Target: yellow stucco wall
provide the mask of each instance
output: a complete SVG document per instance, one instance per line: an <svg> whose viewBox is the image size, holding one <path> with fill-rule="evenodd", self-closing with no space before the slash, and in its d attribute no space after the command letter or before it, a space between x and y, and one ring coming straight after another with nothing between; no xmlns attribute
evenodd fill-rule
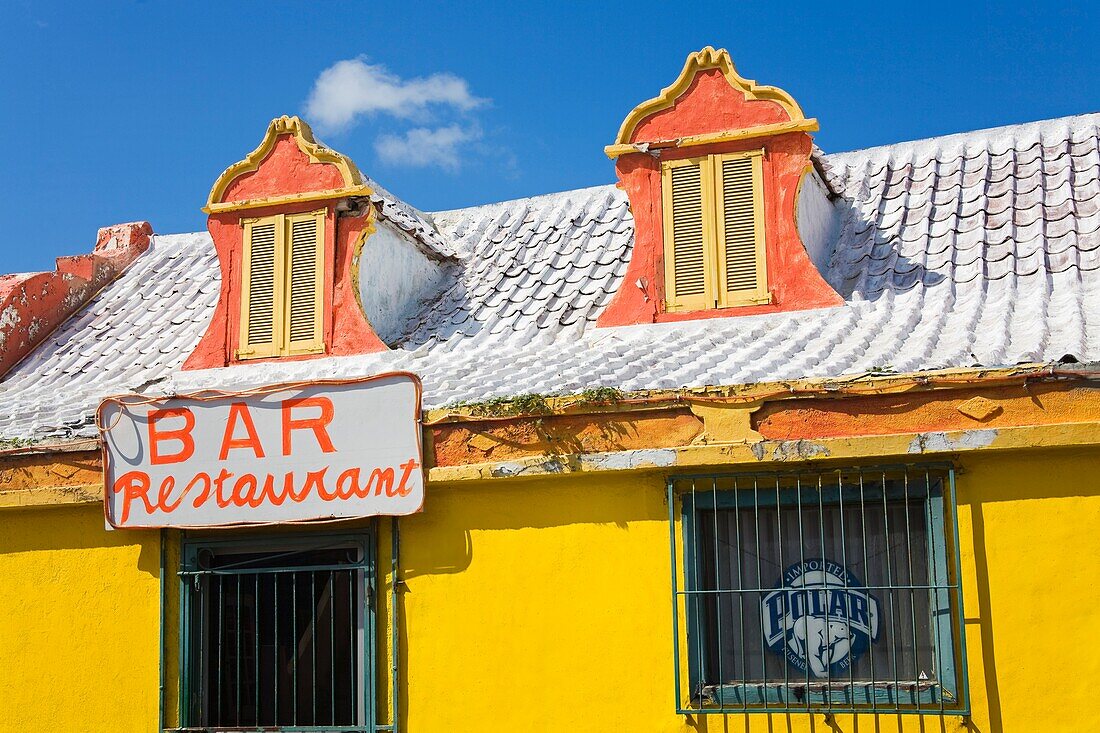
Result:
<svg viewBox="0 0 1100 733"><path fill-rule="evenodd" d="M9 510L0 514L0 733L34 733L50 731L144 733L155 730L158 710L159 542L156 532L105 532L101 505L94 504L70 507Z"/></svg>
<svg viewBox="0 0 1100 733"><path fill-rule="evenodd" d="M968 455L957 480L972 719L968 727L961 718L904 717L838 715L830 726L822 715L707 716L694 720L674 715L668 524L663 477L545 478L431 490L424 513L402 523L402 562L407 578L402 636L405 731L428 731L806 731L1077 731L1094 713L1094 684L1100 673L1094 638L1100 627L1100 584L1095 573L1100 541L1100 452L1094 450ZM1045 703L1035 699L1046 685Z"/></svg>
<svg viewBox="0 0 1100 733"><path fill-rule="evenodd" d="M551 477L430 487L424 513L401 521L403 575L400 692L402 731L772 731L1078 731L1090 718L1100 663L1093 640L1100 625L1100 586L1094 573L1100 546L1100 450L969 454L958 477L960 537L973 719L968 727L960 718L862 717L856 726L851 716L771 715L687 718L674 715L668 528L663 476ZM0 730L153 731L157 712L157 536L104 532L98 507L19 511L0 514L0 614ZM380 571L388 570L388 535L381 533Z"/></svg>
<svg viewBox="0 0 1100 733"><path fill-rule="evenodd" d="M1100 621L1100 450L1031 451L1010 456L977 453L962 462L964 470L958 477L960 536L969 667L975 721L980 731L1082 731L1098 729L1096 682L1100 677L1100 657L1096 642Z"/></svg>

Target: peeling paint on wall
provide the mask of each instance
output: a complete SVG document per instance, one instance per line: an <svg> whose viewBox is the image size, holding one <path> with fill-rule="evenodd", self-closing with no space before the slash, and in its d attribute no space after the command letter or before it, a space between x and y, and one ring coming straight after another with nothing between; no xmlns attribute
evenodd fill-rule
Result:
<svg viewBox="0 0 1100 733"><path fill-rule="evenodd" d="M490 475L495 478L502 478L519 476L527 474L534 475L563 473L566 467L559 458L552 458L539 463L530 464L519 462L512 462L501 464L491 470Z"/></svg>
<svg viewBox="0 0 1100 733"><path fill-rule="evenodd" d="M646 449L587 454L572 458L554 456L539 462L527 462L515 461L497 464L489 471L492 478L506 478L527 475L563 474L571 469L581 471L611 471L653 467L657 468L673 466L677 463L677 451L673 449Z"/></svg>
<svg viewBox="0 0 1100 733"><path fill-rule="evenodd" d="M755 443L750 447L757 460L764 460L768 455L768 448L772 445L771 459L777 461L800 460L830 456L830 451L826 446L813 441L800 439L791 441L782 441L775 443L764 441Z"/></svg>
<svg viewBox="0 0 1100 733"><path fill-rule="evenodd" d="M627 470L642 467L666 467L675 465L677 452L673 449L650 449L648 450L635 450L586 455L581 458L582 467L587 469L608 470Z"/></svg>
<svg viewBox="0 0 1100 733"><path fill-rule="evenodd" d="M753 416L753 427L763 436L771 440L814 439L860 435L943 432L950 433L978 428L1002 428L1015 426L1090 421L1095 413L1096 386L1072 377L1071 385L1062 380L1024 383L1016 374L1014 382L984 384L981 375L965 376L949 390L929 389L917 382L916 389L892 393L819 396L796 400L773 400L765 403Z"/></svg>
<svg viewBox="0 0 1100 733"><path fill-rule="evenodd" d="M998 430L991 429L965 431L959 435L954 433L938 432L922 433L913 439L908 448L908 453L915 454L930 452L948 452L958 450L976 449L987 447L997 438Z"/></svg>
<svg viewBox="0 0 1100 733"><path fill-rule="evenodd" d="M657 448L672 448L690 444L703 431L703 422L684 407L657 412L551 415L494 422L484 425L473 423L456 423L439 425L432 428L433 466L453 466L475 463L496 463L536 458L541 455L582 454L622 454L628 451L647 451Z"/></svg>

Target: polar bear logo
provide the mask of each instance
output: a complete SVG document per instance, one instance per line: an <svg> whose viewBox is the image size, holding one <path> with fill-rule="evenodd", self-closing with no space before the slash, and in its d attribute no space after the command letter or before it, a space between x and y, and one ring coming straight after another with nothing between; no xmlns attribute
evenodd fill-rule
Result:
<svg viewBox="0 0 1100 733"><path fill-rule="evenodd" d="M792 565L784 572L775 589L762 597L761 608L766 644L774 652L784 656L792 666L817 678L843 675L867 648L879 638L879 602L846 567L827 559L810 559Z"/></svg>
<svg viewBox="0 0 1100 733"><path fill-rule="evenodd" d="M807 616L803 616L795 622L793 630L789 638L789 646L797 654L808 662L812 674L817 677L826 677L830 668L846 659L851 651L853 635L844 621Z"/></svg>

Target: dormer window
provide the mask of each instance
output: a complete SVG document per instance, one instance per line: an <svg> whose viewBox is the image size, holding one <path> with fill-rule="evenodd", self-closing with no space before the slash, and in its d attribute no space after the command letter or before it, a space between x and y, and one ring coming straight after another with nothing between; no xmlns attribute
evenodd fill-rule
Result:
<svg viewBox="0 0 1100 733"><path fill-rule="evenodd" d="M662 182L664 221L666 310L670 312L753 305L770 302L767 282L762 181L763 149L667 161L662 163Z"/></svg>
<svg viewBox="0 0 1100 733"><path fill-rule="evenodd" d="M384 352L422 302L438 293L445 274L444 263L457 261L430 221L365 178L349 158L318 143L306 122L286 115L272 121L258 147L218 176L203 207L221 270L220 294L203 337L183 366L187 369L208 369L281 358L292 359Z"/></svg>
<svg viewBox="0 0 1100 733"><path fill-rule="evenodd" d="M741 316L835 306L844 301L823 278L809 251L822 254L828 245L818 240L827 232L830 205L822 185L802 185L807 177L816 178L811 134L818 126L785 91L739 76L727 51L707 47L688 57L677 81L632 110L623 121L614 143L604 150L616 163L616 176L629 199L634 220L634 241L630 261L620 287L597 319L601 327ZM803 218L809 227L804 242Z"/></svg>
<svg viewBox="0 0 1100 733"><path fill-rule="evenodd" d="M326 209L313 212L242 219L244 248L242 272L240 342L237 358L244 359L319 353L324 351L322 307L324 288L324 225Z"/></svg>

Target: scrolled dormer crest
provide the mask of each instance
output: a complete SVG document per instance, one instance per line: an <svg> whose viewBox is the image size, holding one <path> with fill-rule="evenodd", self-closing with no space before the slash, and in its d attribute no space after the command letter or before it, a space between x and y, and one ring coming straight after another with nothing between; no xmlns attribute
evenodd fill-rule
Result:
<svg viewBox="0 0 1100 733"><path fill-rule="evenodd" d="M605 147L606 154L613 159L630 152L643 152L651 149L700 145L799 131L812 132L818 129L817 119L805 117L800 106L789 93L775 86L762 85L739 75L727 50L708 46L689 55L677 79L657 96L638 105L625 117L613 144ZM700 75L705 76L713 88L710 92L710 108L704 113L694 110L684 110L685 114L676 115L675 107L698 83ZM744 101L721 103L722 89L713 83L718 78L725 80L729 92L740 94ZM662 124L650 124L653 119L662 116L677 118Z"/></svg>
<svg viewBox="0 0 1100 733"><path fill-rule="evenodd" d="M371 191L354 162L348 157L326 147L317 141L309 125L298 117L285 115L271 121L259 146L241 160L228 167L215 181L203 211L208 214L213 213L271 206L288 203L370 195ZM289 165L299 170L292 182L283 173Z"/></svg>

